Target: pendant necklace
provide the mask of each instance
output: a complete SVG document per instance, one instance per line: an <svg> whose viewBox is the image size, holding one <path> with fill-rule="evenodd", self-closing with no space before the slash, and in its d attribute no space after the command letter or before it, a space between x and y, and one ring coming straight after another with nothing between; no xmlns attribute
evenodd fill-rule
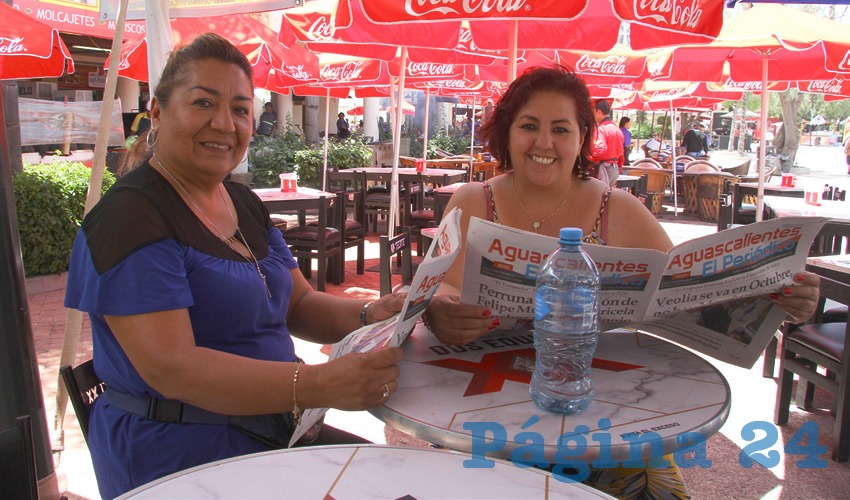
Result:
<svg viewBox="0 0 850 500"><path fill-rule="evenodd" d="M236 233L227 238L210 219L206 215L194 201L185 188L158 159L154 153L153 158L163 170L178 186L197 211L218 234L221 240L225 242L230 248L244 258L249 264L252 263L252 259L258 274L262 280L267 291L269 298L273 297L266 281L266 277L261 270L258 261L250 247L224 198L220 185L218 190L223 203L236 227ZM251 258L250 259L235 246L237 238L236 234L248 250Z"/></svg>
<svg viewBox="0 0 850 500"><path fill-rule="evenodd" d="M513 191L520 204L532 222L532 226L535 233L537 233L540 226L556 214L563 206L570 196L575 185L576 180L572 179L570 188L567 194L556 209L541 221L536 221L527 208L519 196L515 186L515 180L514 182L515 173L512 173L511 180Z"/></svg>

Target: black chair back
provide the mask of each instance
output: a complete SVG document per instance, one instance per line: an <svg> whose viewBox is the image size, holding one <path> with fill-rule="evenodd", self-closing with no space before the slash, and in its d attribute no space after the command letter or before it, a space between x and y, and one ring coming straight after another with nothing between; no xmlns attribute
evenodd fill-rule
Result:
<svg viewBox="0 0 850 500"><path fill-rule="evenodd" d="M26 415L16 418L16 427L0 432L0 494L4 498L38 500L37 484L37 476L35 466L33 441L30 416Z"/></svg>
<svg viewBox="0 0 850 500"><path fill-rule="evenodd" d="M64 382L83 435L87 442L90 409L96 398L105 390L106 386L95 373L92 359L74 368L67 364L59 369Z"/></svg>
<svg viewBox="0 0 850 500"><path fill-rule="evenodd" d="M412 280L413 276L412 267L412 245L410 227L402 227L398 235L390 239L387 235L380 236L380 294L383 296L392 293L392 262L393 256L397 255L400 261L402 284L409 284Z"/></svg>

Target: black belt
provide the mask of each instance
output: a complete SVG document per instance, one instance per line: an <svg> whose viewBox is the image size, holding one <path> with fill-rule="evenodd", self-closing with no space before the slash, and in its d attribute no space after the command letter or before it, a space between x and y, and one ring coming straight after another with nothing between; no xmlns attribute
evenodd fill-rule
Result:
<svg viewBox="0 0 850 500"><path fill-rule="evenodd" d="M123 411L143 417L148 420L163 422L201 424L216 424L227 425L229 416L212 412L184 403L174 400L160 399L152 397L137 397L108 388L100 397L107 403Z"/></svg>

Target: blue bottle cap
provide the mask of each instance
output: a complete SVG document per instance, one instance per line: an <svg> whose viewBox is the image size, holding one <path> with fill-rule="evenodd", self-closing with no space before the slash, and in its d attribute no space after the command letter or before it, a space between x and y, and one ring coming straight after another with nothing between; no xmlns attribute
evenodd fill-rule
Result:
<svg viewBox="0 0 850 500"><path fill-rule="evenodd" d="M559 243L563 245L563 244L574 245L581 244L581 240L583 236L583 232L580 228L570 227L565 228L561 228L559 235Z"/></svg>

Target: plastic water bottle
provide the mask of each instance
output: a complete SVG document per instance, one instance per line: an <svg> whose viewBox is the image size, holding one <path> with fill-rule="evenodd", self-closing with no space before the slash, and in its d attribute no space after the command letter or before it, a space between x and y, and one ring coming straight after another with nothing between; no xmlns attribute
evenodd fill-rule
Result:
<svg viewBox="0 0 850 500"><path fill-rule="evenodd" d="M581 248L582 231L578 228L561 228L560 233L560 249L546 261L536 281L534 346L536 350L536 363L530 386L531 397L540 409L563 414L574 414L583 411L591 404L594 393L591 365L598 338L600 301L600 283L598 271L592 260Z"/></svg>

